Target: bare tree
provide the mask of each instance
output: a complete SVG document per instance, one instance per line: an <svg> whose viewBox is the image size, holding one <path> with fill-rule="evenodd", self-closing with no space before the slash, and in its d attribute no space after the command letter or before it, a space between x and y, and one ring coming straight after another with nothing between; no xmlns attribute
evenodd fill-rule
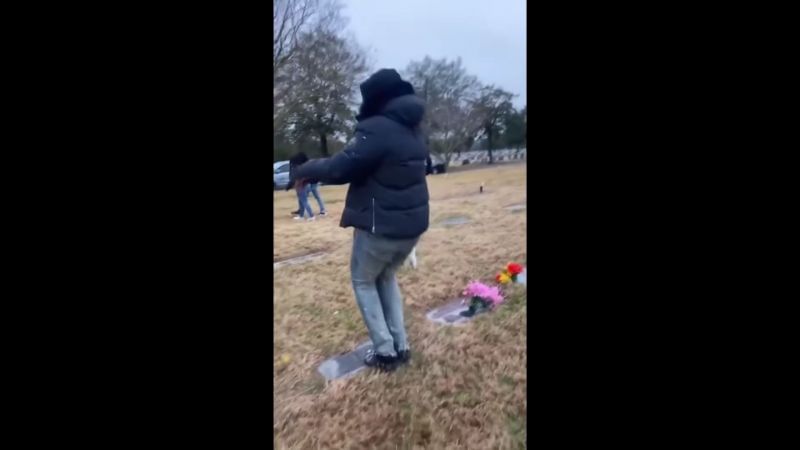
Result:
<svg viewBox="0 0 800 450"><path fill-rule="evenodd" d="M311 30L330 31L344 26L344 19L340 13L343 6L336 0L274 0L273 5L273 68L276 73L280 72L294 56L297 50L298 38L303 33Z"/></svg>
<svg viewBox="0 0 800 450"><path fill-rule="evenodd" d="M289 61L295 52L297 36L301 31L309 22L315 11L318 0L275 0L273 3L273 69L278 72L285 63Z"/></svg>
<svg viewBox="0 0 800 450"><path fill-rule="evenodd" d="M351 127L357 82L365 75L367 68L364 52L355 42L339 36L332 31L318 30L300 34L297 45L297 52L286 72L286 80L291 89L285 94L287 121L295 141L310 136L318 138L320 151L323 156L329 156L328 138L338 134L345 134Z"/></svg>
<svg viewBox="0 0 800 450"><path fill-rule="evenodd" d="M480 99L481 86L476 77L469 75L463 67L460 58L449 62L445 59L434 60L426 56L421 62L410 62L405 71L406 78L414 85L417 92L426 102L427 110L423 126L430 139L432 152L441 154L448 165L454 152L459 152L471 143L481 131L484 123L483 110L477 107Z"/></svg>
<svg viewBox="0 0 800 450"><path fill-rule="evenodd" d="M494 163L492 151L495 138L499 137L502 131L505 118L514 111L511 101L515 95L492 85L482 87L480 95L476 103L479 115L483 117L482 131L487 140L488 148L489 164Z"/></svg>
<svg viewBox="0 0 800 450"><path fill-rule="evenodd" d="M475 100L470 97L465 97L458 100L447 100L431 109L431 116L432 124L431 137L434 144L433 150L442 155L448 165L450 163L454 154L466 150L480 132L483 121L479 111L475 106Z"/></svg>
<svg viewBox="0 0 800 450"><path fill-rule="evenodd" d="M309 28L319 0L273 0L273 123L274 129L284 131L287 115L287 99L285 98L286 86L284 73L286 65L290 62L297 50L297 40L302 30Z"/></svg>
<svg viewBox="0 0 800 450"><path fill-rule="evenodd" d="M523 107L519 112L513 109L506 115L502 118L502 140L506 146L519 150L526 142L526 107Z"/></svg>
<svg viewBox="0 0 800 450"><path fill-rule="evenodd" d="M293 111L298 106L294 103L296 96L291 95L294 88L290 82L291 76L290 68L302 49L301 40L304 34L315 32L319 33L332 32L337 32L343 28L346 23L345 19L340 15L342 7L338 0L274 0L273 6L273 127L277 134L287 136L291 134L291 127L289 122Z"/></svg>

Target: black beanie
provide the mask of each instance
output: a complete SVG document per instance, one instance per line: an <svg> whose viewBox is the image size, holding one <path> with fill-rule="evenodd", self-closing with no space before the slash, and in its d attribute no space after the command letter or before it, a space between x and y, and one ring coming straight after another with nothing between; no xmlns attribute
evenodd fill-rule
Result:
<svg viewBox="0 0 800 450"><path fill-rule="evenodd" d="M397 71L393 69L381 69L371 76L359 86L362 96L362 104L357 119L361 120L379 113L384 106L392 99L405 95L410 95L415 93L412 85L402 79Z"/></svg>

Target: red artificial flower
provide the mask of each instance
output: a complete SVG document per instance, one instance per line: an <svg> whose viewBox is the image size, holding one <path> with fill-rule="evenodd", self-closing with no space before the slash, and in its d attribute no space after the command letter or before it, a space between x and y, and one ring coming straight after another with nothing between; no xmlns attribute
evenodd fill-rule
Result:
<svg viewBox="0 0 800 450"><path fill-rule="evenodd" d="M507 267L508 272L513 275L517 275L522 272L523 268L520 264L514 263L509 263Z"/></svg>
<svg viewBox="0 0 800 450"><path fill-rule="evenodd" d="M498 273L495 278L497 282L498 282L502 281L499 279L501 279L502 273Z"/></svg>

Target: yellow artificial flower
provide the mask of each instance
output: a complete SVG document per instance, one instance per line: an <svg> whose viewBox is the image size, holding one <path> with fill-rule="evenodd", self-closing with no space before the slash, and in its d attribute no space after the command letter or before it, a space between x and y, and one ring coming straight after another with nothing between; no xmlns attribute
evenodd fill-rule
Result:
<svg viewBox="0 0 800 450"><path fill-rule="evenodd" d="M504 271L499 275L498 280L501 284L505 284L510 282L511 281L511 277L509 276L507 272Z"/></svg>

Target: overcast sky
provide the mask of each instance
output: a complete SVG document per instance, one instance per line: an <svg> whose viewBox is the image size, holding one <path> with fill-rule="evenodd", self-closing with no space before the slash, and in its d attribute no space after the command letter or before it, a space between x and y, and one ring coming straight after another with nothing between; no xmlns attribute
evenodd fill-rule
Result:
<svg viewBox="0 0 800 450"><path fill-rule="evenodd" d="M341 0L345 7L344 14L349 18L348 29L369 52L373 65L373 69L394 68L402 72L411 60L419 61L428 55L435 59L461 57L463 65L469 73L478 77L481 82L498 86L519 96L514 99L515 106L519 108L526 104L526 0Z"/></svg>

